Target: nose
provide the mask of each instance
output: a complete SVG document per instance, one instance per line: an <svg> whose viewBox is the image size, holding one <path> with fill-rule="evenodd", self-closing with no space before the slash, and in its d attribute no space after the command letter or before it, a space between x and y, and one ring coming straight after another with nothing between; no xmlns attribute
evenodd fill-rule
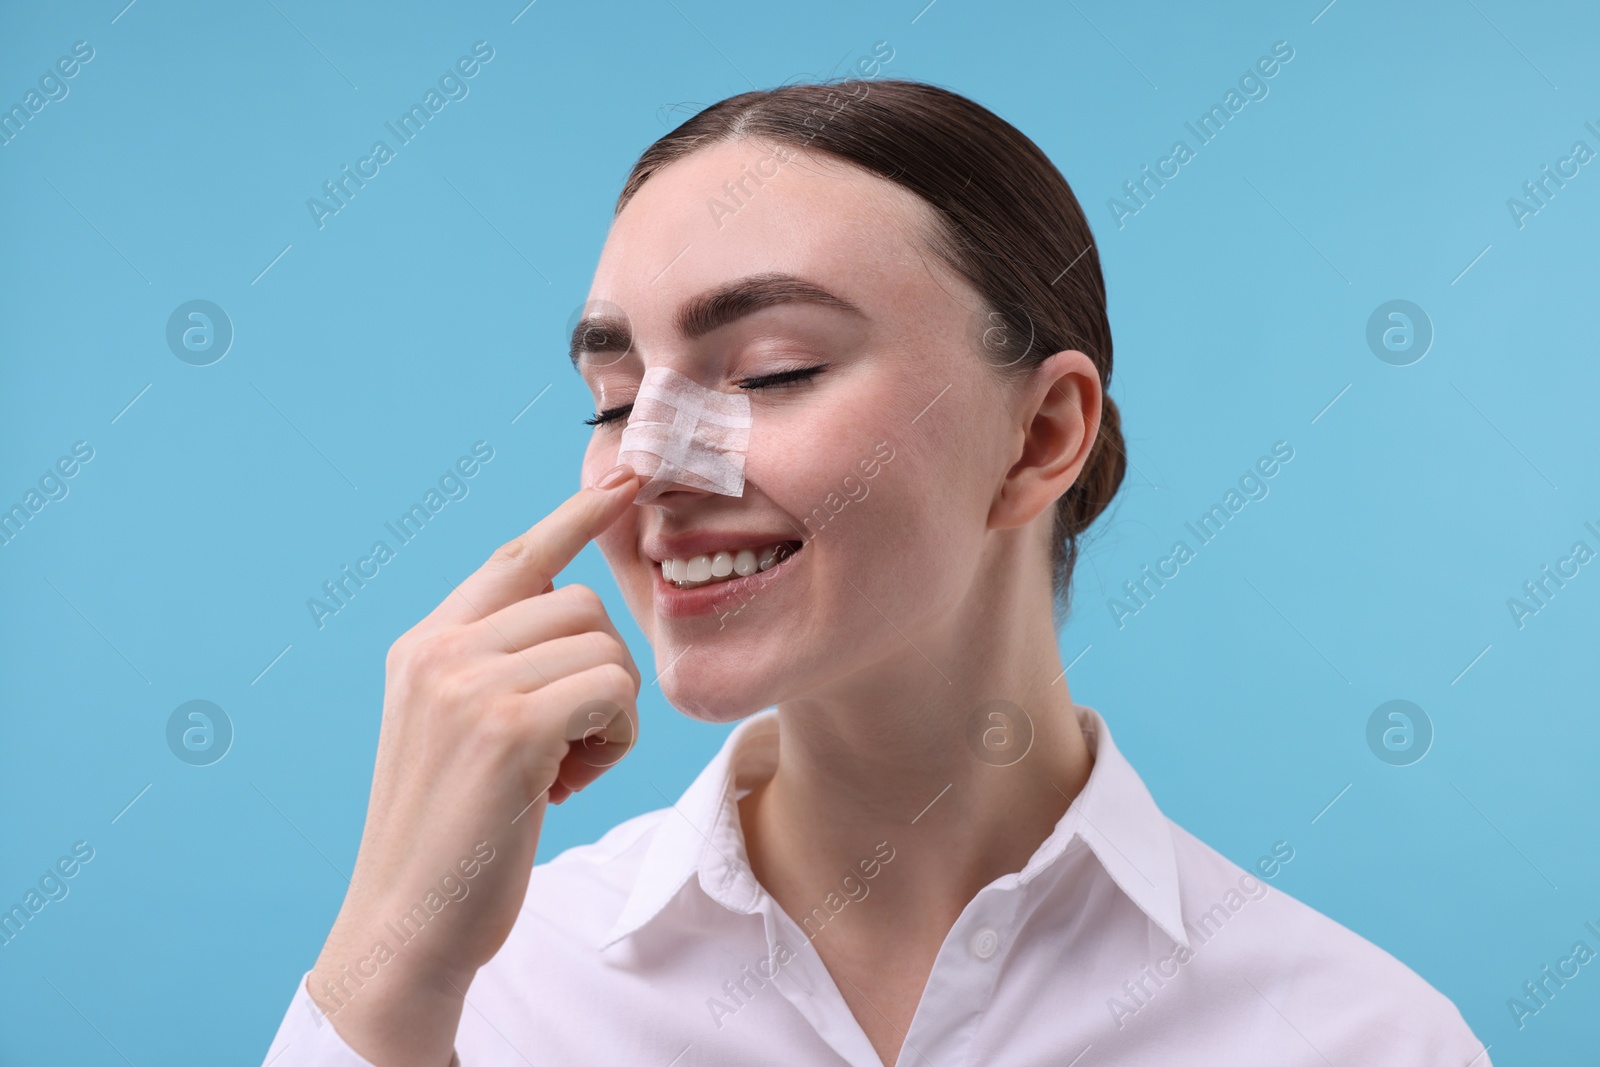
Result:
<svg viewBox="0 0 1600 1067"><path fill-rule="evenodd" d="M646 479L635 502L648 503L666 493L689 491L738 497L744 493L744 458L751 422L748 396L712 390L669 368L657 366L646 370L619 444L619 462L631 463Z"/></svg>

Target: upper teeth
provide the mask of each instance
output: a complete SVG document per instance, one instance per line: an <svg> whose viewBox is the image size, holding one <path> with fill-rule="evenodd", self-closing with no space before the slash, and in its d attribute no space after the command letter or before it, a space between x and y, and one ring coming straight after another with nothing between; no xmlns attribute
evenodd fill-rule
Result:
<svg viewBox="0 0 1600 1067"><path fill-rule="evenodd" d="M685 559L669 558L660 562L662 577L681 587L689 587L727 579L735 576L746 577L774 566L794 551L788 543L776 543L758 548L744 548L733 552L725 551L699 555Z"/></svg>

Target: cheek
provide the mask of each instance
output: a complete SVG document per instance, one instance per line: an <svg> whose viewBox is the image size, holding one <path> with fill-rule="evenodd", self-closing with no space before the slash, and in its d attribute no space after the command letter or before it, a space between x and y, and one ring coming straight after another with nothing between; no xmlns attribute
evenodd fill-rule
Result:
<svg viewBox="0 0 1600 1067"><path fill-rule="evenodd" d="M852 508L873 509L878 480L864 477L863 464L872 470L879 448L897 448L916 413L897 378L884 374L862 374L813 397L755 404L745 464L746 479L798 521L820 509L849 500L841 517ZM880 469L880 476L888 472L893 463ZM866 499L850 501L852 493Z"/></svg>
<svg viewBox="0 0 1600 1067"><path fill-rule="evenodd" d="M599 548L621 584L629 572L636 557L634 547L637 543L637 513L639 509L635 508L625 512L616 522L595 538L594 543Z"/></svg>
<svg viewBox="0 0 1600 1067"><path fill-rule="evenodd" d="M797 422L758 411L754 414L744 457L745 497L756 495L765 496L786 511L792 511L808 493L806 487L810 479L817 477L814 469L822 465L806 443L813 435Z"/></svg>
<svg viewBox="0 0 1600 1067"><path fill-rule="evenodd" d="M649 634L651 586L655 578L651 566L637 552L641 508L628 508L615 523L595 538L593 543L601 552L623 597L636 621Z"/></svg>
<svg viewBox="0 0 1600 1067"><path fill-rule="evenodd" d="M879 466L874 479L859 478L870 494L859 504L851 503L846 510L857 509L857 520L869 542L861 546L873 556L872 570L887 574L912 577L916 584L936 585L941 575L953 569L948 565L957 540L953 535L963 527L966 509L949 495L948 456L931 452L926 444L902 439L895 443L894 460Z"/></svg>
<svg viewBox="0 0 1600 1067"><path fill-rule="evenodd" d="M582 485L593 485L600 477L616 465L621 434L620 430L597 429L592 432L585 453L581 469Z"/></svg>
<svg viewBox="0 0 1600 1067"><path fill-rule="evenodd" d="M920 408L870 423L859 454L842 458L866 499L845 504L836 529L847 536L853 564L883 599L879 606L887 612L890 601L911 614L947 603L968 583L969 571L982 552L989 510L1003 464L996 456L993 442L984 436L990 421L980 404L951 390L934 409L913 424ZM870 455L875 475L869 479L857 463ZM831 488L846 496L842 479L836 478ZM874 453L879 441L887 444Z"/></svg>
<svg viewBox="0 0 1600 1067"><path fill-rule="evenodd" d="M816 533L817 522L807 522L817 512L826 524L830 503L837 510L839 501L848 498L844 479L859 475L858 461L870 456L875 440L871 426L854 419L821 418L799 412L756 413L745 460L746 496L771 502L763 510L770 510L774 504L789 521L774 521L774 533L789 525L795 538ZM865 505L873 503L869 494Z"/></svg>

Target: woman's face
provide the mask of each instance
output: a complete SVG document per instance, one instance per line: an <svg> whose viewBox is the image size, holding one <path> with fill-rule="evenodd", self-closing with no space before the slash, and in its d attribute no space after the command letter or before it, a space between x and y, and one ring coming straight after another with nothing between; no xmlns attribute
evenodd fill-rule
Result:
<svg viewBox="0 0 1600 1067"><path fill-rule="evenodd" d="M588 315L625 325L629 340L575 357L600 412L627 407L646 367L667 366L712 389L749 395L752 419L742 496L732 497L679 487L631 510L597 540L634 615L653 645L661 689L674 706L703 720L730 721L780 701L828 694L886 665L932 672L919 650L938 649L982 603L984 554L994 551L987 520L999 486L1021 445L1013 392L980 358L984 320L976 293L923 246L935 214L911 192L834 158L742 140L704 148L651 176L613 223L591 288ZM738 563L741 549L782 560L768 570L684 589L665 579L661 561L727 552ZM626 413L596 427L583 462L586 485L616 464Z"/></svg>

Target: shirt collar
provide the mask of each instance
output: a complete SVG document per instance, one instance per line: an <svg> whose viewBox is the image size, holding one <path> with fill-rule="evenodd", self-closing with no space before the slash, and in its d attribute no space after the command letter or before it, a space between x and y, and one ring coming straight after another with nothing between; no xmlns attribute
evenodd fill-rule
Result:
<svg viewBox="0 0 1600 1067"><path fill-rule="evenodd" d="M624 907L600 945L603 950L640 929L659 914L694 874L709 897L742 914L754 911L763 893L751 872L738 820L737 801L742 792L772 774L777 767L778 725L776 708L768 708L740 722L725 740L723 746L660 820Z"/></svg>
<svg viewBox="0 0 1600 1067"><path fill-rule="evenodd" d="M749 787L773 774L778 758L778 710L770 707L742 721L726 738L721 749L665 814L657 828L624 907L599 946L604 949L641 929L659 914L693 875L707 895L738 914L754 912L764 892L751 873L738 820L737 801ZM1094 708L1076 704L1076 713L1094 764L1084 787L1014 881L1023 886L1049 869L1076 839L1082 839L1120 890L1177 944L1190 948L1181 912L1177 864L1170 825L1138 775L1114 744L1107 723Z"/></svg>
<svg viewBox="0 0 1600 1067"><path fill-rule="evenodd" d="M1141 911L1177 944L1191 948L1181 911L1179 873L1170 822L1160 810L1139 775L1115 745L1108 724L1094 708L1076 704L1078 720L1094 763L1087 783L1021 872L1019 881L1025 884L1050 867L1077 837L1085 842L1116 885Z"/></svg>

